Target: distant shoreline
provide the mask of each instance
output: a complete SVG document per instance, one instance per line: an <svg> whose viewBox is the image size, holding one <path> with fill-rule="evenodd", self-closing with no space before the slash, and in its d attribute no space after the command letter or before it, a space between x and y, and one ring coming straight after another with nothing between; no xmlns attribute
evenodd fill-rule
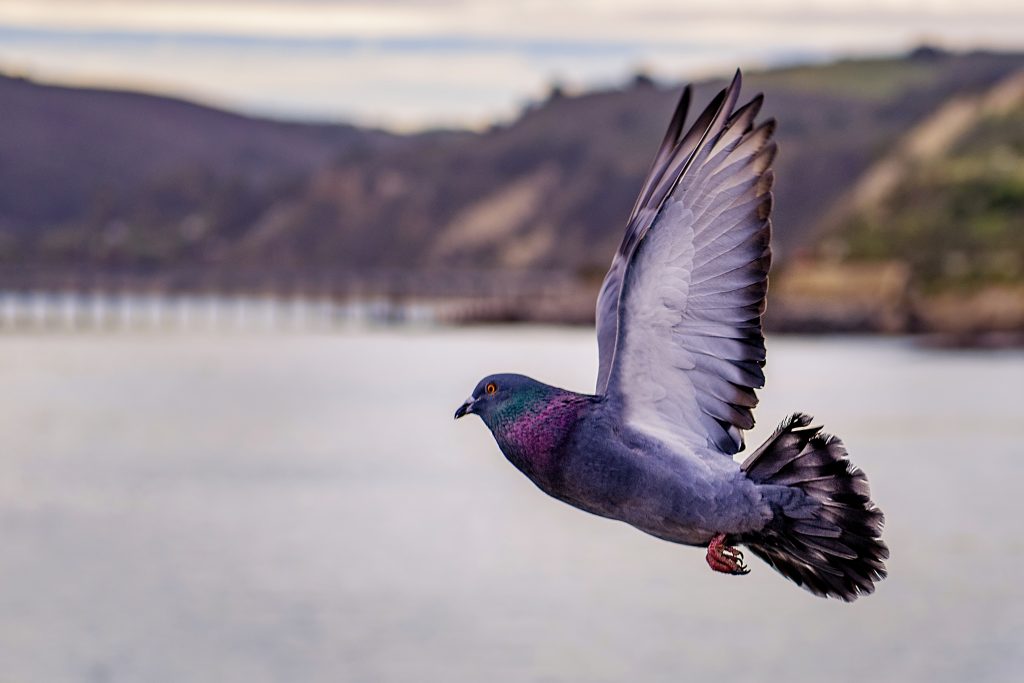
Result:
<svg viewBox="0 0 1024 683"><path fill-rule="evenodd" d="M579 291L575 298L546 298L542 306L529 306L521 299L423 299L368 296L363 298L304 295L256 294L83 291L0 291L0 332L84 332L233 330L238 331L328 331L370 327L469 327L479 325L547 325L573 327L592 327L592 299ZM817 314L804 310L795 316L784 301L766 316L766 329L771 335L913 337L919 346L930 348L995 349L1024 347L1024 329L970 329L914 328L909 325L878 325L879 316L847 315L821 308Z"/></svg>

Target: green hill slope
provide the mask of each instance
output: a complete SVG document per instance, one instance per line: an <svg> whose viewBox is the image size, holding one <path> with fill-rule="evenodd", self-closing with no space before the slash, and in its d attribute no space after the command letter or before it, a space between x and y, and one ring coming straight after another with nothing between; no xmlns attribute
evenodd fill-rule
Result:
<svg viewBox="0 0 1024 683"><path fill-rule="evenodd" d="M1024 71L1004 80L985 95L953 101L906 137L903 145L862 177L860 184L852 189L844 212L820 241L812 257L792 266L780 279L784 307L812 295L815 288L821 300L805 309L843 311L847 301L857 296L857 273L899 273L888 289L878 290L874 298L862 302L860 314L874 320L873 326L968 334L989 330L1024 330ZM842 327L841 318L828 322L818 315L818 324ZM820 275L830 273L827 284Z"/></svg>
<svg viewBox="0 0 1024 683"><path fill-rule="evenodd" d="M898 259L908 263L914 285L925 291L971 288L993 284L1020 283L1024 278L1024 102L1007 112L985 117L947 153L914 166L878 207L857 214L839 241L848 259L856 261Z"/></svg>

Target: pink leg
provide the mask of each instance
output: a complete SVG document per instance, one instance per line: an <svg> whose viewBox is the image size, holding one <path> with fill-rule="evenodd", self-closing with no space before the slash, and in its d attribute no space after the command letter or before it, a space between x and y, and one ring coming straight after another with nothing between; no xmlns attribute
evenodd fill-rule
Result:
<svg viewBox="0 0 1024 683"><path fill-rule="evenodd" d="M737 548L725 545L726 534L718 534L713 537L708 546L706 558L708 564L714 571L736 575L741 575L749 573L749 569L743 564L743 554Z"/></svg>

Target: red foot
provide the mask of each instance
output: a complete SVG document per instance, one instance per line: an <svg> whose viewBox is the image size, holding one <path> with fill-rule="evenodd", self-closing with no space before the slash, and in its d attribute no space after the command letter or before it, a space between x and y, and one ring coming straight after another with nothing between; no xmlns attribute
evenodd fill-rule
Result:
<svg viewBox="0 0 1024 683"><path fill-rule="evenodd" d="M742 552L733 547L725 545L726 534L718 534L713 537L708 546L706 558L708 564L714 571L736 575L743 575L749 573L749 569L744 565Z"/></svg>

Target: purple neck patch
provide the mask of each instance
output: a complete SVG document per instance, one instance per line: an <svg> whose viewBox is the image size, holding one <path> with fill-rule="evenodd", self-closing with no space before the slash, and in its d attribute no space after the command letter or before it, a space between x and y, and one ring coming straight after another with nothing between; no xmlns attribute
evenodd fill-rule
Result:
<svg viewBox="0 0 1024 683"><path fill-rule="evenodd" d="M528 406L506 419L499 421L493 433L502 449L514 462L518 460L538 473L544 471L551 465L559 447L571 432L587 402L587 397L579 394L565 393L551 397L547 397Z"/></svg>

